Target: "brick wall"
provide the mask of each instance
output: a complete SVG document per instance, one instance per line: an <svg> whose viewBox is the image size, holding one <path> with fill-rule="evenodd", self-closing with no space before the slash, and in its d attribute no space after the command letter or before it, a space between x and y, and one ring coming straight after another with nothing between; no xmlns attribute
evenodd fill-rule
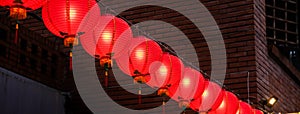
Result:
<svg viewBox="0 0 300 114"><path fill-rule="evenodd" d="M225 42L227 57L227 68L225 84L227 88L238 94L238 97L242 100L248 100L248 84L249 86L249 91L250 101L257 104L257 85L256 76L255 37L254 14L254 6L252 0L241 0L243 1L235 0L200 0L208 9L212 14L220 28ZM196 50L201 70L211 75L211 60L208 46L206 41L200 31L198 31L194 24L185 17L178 13L168 9L156 6L143 6L130 9L122 13L121 16L125 18L130 22L134 24L137 23L150 20L161 20L171 24L181 30L191 42ZM148 24L144 28L150 30L156 29L157 32L149 33L155 38L161 40L168 39L173 41L170 43L178 46L172 47L180 50L178 52L183 51L187 56L194 51L182 48L183 44L180 38L176 37L176 33L175 33L167 27L166 28ZM188 10L188 8L193 6L180 6L180 2L178 7ZM197 18L197 13L195 13L195 18ZM249 84L247 81L249 75ZM155 107L155 104L151 105ZM114 2L110 4L113 5ZM196 113L192 111L191 113Z"/></svg>
<svg viewBox="0 0 300 114"><path fill-rule="evenodd" d="M249 98L255 107L259 107L258 102L263 98L267 98L273 95L277 96L280 100L274 107L275 111L291 112L295 111L299 111L298 107L300 107L300 98L297 97L300 95L300 89L299 84L296 83L280 65L268 55L268 52L265 29L265 21L264 0L200 0L208 9L215 19L222 33L225 43L227 58L227 64L225 86L238 94L239 99L246 101ZM173 25L183 33L179 34L166 26L161 28L158 26L149 24L143 27L150 30L157 30L150 35L164 41L171 39L173 40L169 43L174 47L171 48L179 49L179 53L185 53L181 56L186 57L194 56L192 50L183 49L185 46L180 35L185 35L191 42L194 48L199 61L199 63L195 63L195 60L187 60L194 64L199 64L201 69L208 74L211 74L211 57L207 43L202 34L195 26L192 22L178 12L169 9L156 6L143 6L139 7L133 8L121 13L121 16L125 18L130 22L134 24L148 20L161 20ZM136 97L134 97L121 88L110 89L112 90L107 89L107 92L121 104L132 109L143 108L145 109L157 106L161 104L161 98L153 94L143 98L144 105L141 108L137 103ZM65 83L65 89L71 92L73 96L71 109L73 113L91 113L84 105L77 92L73 81L72 74L68 74ZM198 14L194 12L191 6L182 6L179 2L177 7L194 13L195 19L200 18ZM100 80L103 85L103 70L96 64ZM110 1L110 5L127 4L118 0ZM113 78L109 79L111 86L119 86L115 82ZM119 97L120 93L121 94L126 97L123 98ZM48 83L45 79L41 81ZM192 111L189 111L189 113L196 113ZM5 66L7 67L14 68L11 66Z"/></svg>
<svg viewBox="0 0 300 114"><path fill-rule="evenodd" d="M278 103L273 107L274 111L281 112L295 112L299 111L300 103L299 94L300 96L300 85L293 79L291 75L287 73L287 71L283 69L283 65L279 65L279 63L269 56L270 51L268 49L266 37L265 16L265 0L255 0L255 11L254 15L255 19L255 32L256 30L255 39L256 61L257 69L256 67L257 73L256 71L257 79L257 89L258 93L257 98L258 101L264 98L268 98L274 95L279 98Z"/></svg>
<svg viewBox="0 0 300 114"><path fill-rule="evenodd" d="M244 0L240 1L236 0L208 0L210 1L202 0L201 1L213 15L221 30L225 43L227 55L227 73L225 83L226 87L230 89L235 93L237 93L239 98L246 101L248 99L252 102L254 107L262 107L257 103L263 98L267 98L274 95L282 99L274 106L274 111L292 112L297 111L297 107L299 107L299 98L295 98L299 95L299 87L280 65L268 56L267 43L265 35L265 21L264 0ZM196 50L201 70L202 70L210 74L211 70L211 63L209 50L205 41L201 33L193 28L194 26L182 16L170 10L162 8L150 6L146 6L142 7L134 8L120 14L132 23L136 23L151 19L164 21L172 24L177 27L189 38ZM166 31L166 34L175 34L162 28L156 28L153 24L152 29L159 29L156 31ZM171 35L161 35L167 38L172 38ZM153 36L162 37L154 33ZM294 98L289 101L285 102L289 98ZM178 40L175 36L174 40Z"/></svg>

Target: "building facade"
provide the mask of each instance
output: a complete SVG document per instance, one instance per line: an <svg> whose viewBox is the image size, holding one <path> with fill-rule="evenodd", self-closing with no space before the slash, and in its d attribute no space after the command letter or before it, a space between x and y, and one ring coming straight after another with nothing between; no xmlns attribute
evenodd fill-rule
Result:
<svg viewBox="0 0 300 114"><path fill-rule="evenodd" d="M299 16L299 1L295 0L199 0L203 4L213 16L222 34L226 50L226 75L224 83L224 87L237 95L241 100L250 102L253 107L270 112L283 113L296 112L300 112L300 67ZM73 81L72 72L68 71L69 62L65 52L70 50L62 47L62 41L49 33L40 21L32 17L21 22L21 26L19 32L19 40L17 44L14 43L15 32L14 25L16 23L7 17L3 16L6 13L1 13L1 26L0 55L1 67L25 76L49 86L72 94L70 113L91 113L81 100L77 92L75 85ZM132 24L137 24L152 20L161 21L168 23L163 27L148 23L140 25L140 28L152 31L150 35L162 41L166 41L173 49L178 50L178 54L183 53L179 56L188 57L194 54L194 50L187 50L179 34L174 29L170 29L170 24L182 32L191 42L198 58L197 60L186 60L194 65L199 64L201 70L211 76L212 67L211 50L208 46L208 42L218 41L214 40L207 41L203 35L203 31L200 31L191 20L180 13L171 9L152 5L133 7L119 14L118 17L122 17ZM117 83L111 69L110 73L109 86L113 87L118 86L118 88L105 88L106 92L117 102L121 105L133 109L147 109L160 106L162 98L154 94L143 97L142 101L145 105L138 105L137 97L120 87ZM190 12L193 16L193 20L204 18L199 16L198 12L193 12L194 3L189 5L189 1L185 1L175 0L172 4L181 10ZM271 108L263 105L261 101L274 96L278 98L278 102ZM108 2L103 1L106 6L121 8L128 3L115 0ZM97 58L95 64L98 71L99 79L102 84L104 83L103 70L99 65ZM41 12L36 11L35 13L38 17ZM187 113L196 113L190 109ZM103 7L102 12L111 12L104 9ZM34 26L35 20L38 24Z"/></svg>

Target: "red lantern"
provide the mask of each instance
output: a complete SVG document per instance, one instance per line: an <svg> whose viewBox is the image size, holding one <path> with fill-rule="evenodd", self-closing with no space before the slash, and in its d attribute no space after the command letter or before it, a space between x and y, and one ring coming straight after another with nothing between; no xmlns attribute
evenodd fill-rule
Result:
<svg viewBox="0 0 300 114"><path fill-rule="evenodd" d="M96 4L95 0L48 0L44 7L43 5L42 13L42 17L45 25L53 34L62 38L66 38L64 40L64 45L68 47L68 46L72 46L78 44L78 40L74 37L77 35L77 30L82 20L89 10ZM100 10L99 13L100 15Z"/></svg>
<svg viewBox="0 0 300 114"><path fill-rule="evenodd" d="M169 88L172 89L177 89L183 70L184 65L183 64L181 60L175 56L171 55L168 53L164 53L160 62L153 62L150 68L150 80L146 83L150 86L154 88L159 88L158 93L158 95L165 95L169 96Z"/></svg>
<svg viewBox="0 0 300 114"><path fill-rule="evenodd" d="M170 96L172 96L171 98L179 102L179 106L182 107L189 107L190 101L199 97L204 91L204 84L205 80L202 74L199 72L191 68L188 67L184 69L184 73L179 84L178 88L174 89L176 90L170 89Z"/></svg>
<svg viewBox="0 0 300 114"><path fill-rule="evenodd" d="M116 56L114 55L120 55L118 54L125 50L122 50L129 46L129 41L132 37L132 33L129 25L123 20L114 16L110 15L108 15L100 16L96 14L95 16L89 16L91 17L84 20L85 21L80 27L78 31L83 33L84 34L80 36L80 41L82 45L86 52L90 54L91 56L95 56L96 55L101 57L99 58L111 58L111 55ZM119 40L124 40L127 42L122 42L118 43ZM118 48L123 49L121 50L114 49L114 48Z"/></svg>
<svg viewBox="0 0 300 114"><path fill-rule="evenodd" d="M255 114L264 114L261 110L255 109L254 108L252 112Z"/></svg>
<svg viewBox="0 0 300 114"><path fill-rule="evenodd" d="M10 8L10 17L14 18L15 19L21 20L26 18L27 16L26 11L27 13L27 9L34 10L39 8L47 1L45 0L0 0L0 6L9 6Z"/></svg>
<svg viewBox="0 0 300 114"><path fill-rule="evenodd" d="M100 58L100 64L102 65L108 63L110 63L112 54L114 57L114 55L119 52L115 50L112 53L114 45L121 36L126 39L131 39L132 37L132 33L130 28L128 24L123 20L114 16L101 16L100 19L101 20L97 25L94 30L94 33L97 38L95 38L97 42L96 54L99 54ZM127 43L120 43L115 46L124 49ZM111 20L107 23L102 23L106 21L103 20ZM121 50L118 51L121 52Z"/></svg>
<svg viewBox="0 0 300 114"><path fill-rule="evenodd" d="M141 84L145 83L150 80L149 73L149 68L152 63L156 61L161 61L162 51L159 45L154 41L150 39L140 36L141 37L133 38L133 39L130 47L124 50L126 53L122 56L120 58L116 58L116 61L120 69L125 73L133 77L135 83L141 83ZM141 90L138 91L139 97L139 103L141 103Z"/></svg>
<svg viewBox="0 0 300 114"><path fill-rule="evenodd" d="M192 109L199 112L208 112L210 110L216 110L222 102L224 94L225 94L224 91L222 91L221 87L217 84L213 82L207 81L205 81L204 84L205 89L204 90L203 94L198 98L197 98L190 103Z"/></svg>
<svg viewBox="0 0 300 114"><path fill-rule="evenodd" d="M240 101L239 104L239 108L237 113L235 114L252 114L253 112L252 113L252 108L248 103Z"/></svg>
<svg viewBox="0 0 300 114"><path fill-rule="evenodd" d="M215 110L210 111L209 114L236 114L237 111L239 107L239 103L238 99L233 93L226 91L225 90L225 94L223 98L222 102L219 107Z"/></svg>
<svg viewBox="0 0 300 114"><path fill-rule="evenodd" d="M133 77L135 82L142 83L146 83L149 79L149 68L152 63L156 61L161 61L162 51L159 45L154 41L150 39L140 36L141 37L133 38L131 46L127 49L127 55L125 55L121 57L116 59L118 65L121 70L125 73Z"/></svg>
<svg viewBox="0 0 300 114"><path fill-rule="evenodd" d="M121 53L121 50L119 50L113 49L116 47L125 49L124 48L127 46L128 42L124 42L124 40L127 41L131 39L132 38L132 34L131 30L129 26L125 21L121 19L111 15L107 15L101 16L97 13L97 9L93 8L89 13L91 14L83 20L78 31L79 32L83 33L80 37L80 41L82 45L86 52L90 54L92 56L99 57L100 59L100 64L103 68L104 66L105 74L105 84L107 87L108 81L108 71L111 67L112 63L112 57L113 55Z"/></svg>

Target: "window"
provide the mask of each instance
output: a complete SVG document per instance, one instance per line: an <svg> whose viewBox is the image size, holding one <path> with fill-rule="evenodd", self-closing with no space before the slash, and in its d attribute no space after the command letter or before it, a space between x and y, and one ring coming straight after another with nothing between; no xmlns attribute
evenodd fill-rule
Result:
<svg viewBox="0 0 300 114"><path fill-rule="evenodd" d="M300 48L299 27L299 5L300 1L298 0L266 0L266 35L268 40L268 44L271 45L275 45L279 49L281 53L293 63L296 68L300 70Z"/></svg>

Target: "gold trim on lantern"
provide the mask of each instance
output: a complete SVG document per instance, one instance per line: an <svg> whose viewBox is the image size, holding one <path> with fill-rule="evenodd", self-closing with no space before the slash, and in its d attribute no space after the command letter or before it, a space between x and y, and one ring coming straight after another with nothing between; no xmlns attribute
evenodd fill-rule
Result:
<svg viewBox="0 0 300 114"><path fill-rule="evenodd" d="M78 45L78 40L79 39L75 38L75 36L69 36L65 38L64 41L64 46L69 47Z"/></svg>
<svg viewBox="0 0 300 114"><path fill-rule="evenodd" d="M142 84L146 83L146 79L145 76L139 75L140 76L136 76L132 77L134 78L134 83L138 83Z"/></svg>
<svg viewBox="0 0 300 114"><path fill-rule="evenodd" d="M180 100L179 103L179 107L182 108L189 108L190 106L190 102L187 100Z"/></svg>
<svg viewBox="0 0 300 114"><path fill-rule="evenodd" d="M10 9L10 17L18 20L26 19L27 15L26 10L26 8L21 5L20 6L17 2L17 5L13 5Z"/></svg>
<svg viewBox="0 0 300 114"><path fill-rule="evenodd" d="M164 87L160 88L159 88L157 92L157 95L162 96L169 96L169 93L168 88Z"/></svg>
<svg viewBox="0 0 300 114"><path fill-rule="evenodd" d="M104 56L100 58L100 64L102 67L106 64L108 64L108 66L106 67L111 68L112 62L111 57L107 56Z"/></svg>

